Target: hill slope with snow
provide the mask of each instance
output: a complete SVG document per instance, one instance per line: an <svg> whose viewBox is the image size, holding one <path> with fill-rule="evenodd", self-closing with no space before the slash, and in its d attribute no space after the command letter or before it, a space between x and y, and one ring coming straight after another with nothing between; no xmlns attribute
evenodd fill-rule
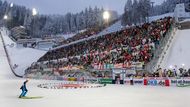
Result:
<svg viewBox="0 0 190 107"><path fill-rule="evenodd" d="M171 66L177 65L178 67L182 67L182 64L185 64L185 68L190 68L190 62L189 64L190 58L190 44L189 46L190 40L190 29L186 30L178 30L176 35L171 45L169 51L168 49L167 57L165 57L164 61L161 66L164 68L169 68Z"/></svg>
<svg viewBox="0 0 190 107"><path fill-rule="evenodd" d="M17 75L23 76L25 72L25 71L32 63L37 61L40 57L44 55L47 51L45 51L29 48L25 48L17 47L15 42L10 39L8 35L9 32L4 28L0 28L2 29L0 30L4 41L5 42L5 46L8 52L8 53L12 67L16 64L17 65L19 66L14 69L14 70Z"/></svg>
<svg viewBox="0 0 190 107"><path fill-rule="evenodd" d="M11 71L7 58L4 48L2 40L1 36L2 37L0 34L0 79L14 78L14 76L12 72Z"/></svg>

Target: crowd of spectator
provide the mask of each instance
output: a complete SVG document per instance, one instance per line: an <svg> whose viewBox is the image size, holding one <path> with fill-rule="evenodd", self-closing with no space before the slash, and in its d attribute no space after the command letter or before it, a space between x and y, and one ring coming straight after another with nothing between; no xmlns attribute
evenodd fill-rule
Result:
<svg viewBox="0 0 190 107"><path fill-rule="evenodd" d="M165 69L159 68L154 72L135 72L135 74L132 74L134 78L138 78L151 77L167 77L171 78L173 77L177 78L184 77L190 77L190 67L189 69L181 68L175 68ZM127 77L131 77L131 74L130 74L128 75L127 76Z"/></svg>
<svg viewBox="0 0 190 107"><path fill-rule="evenodd" d="M159 68L154 74L155 76L160 77L190 77L190 69L186 69L182 67L183 68L179 68L175 67L177 68L163 69Z"/></svg>
<svg viewBox="0 0 190 107"><path fill-rule="evenodd" d="M108 63L114 64L118 63L137 62L142 62L147 63L153 58L154 54L153 54L155 49L159 48L159 44L161 39L165 39L164 38L167 32L170 28L172 24L173 21L171 17L165 17L167 18L160 19L150 23L146 23L142 25L129 28L128 28L124 30L105 35L85 41L74 44L54 50L47 52L44 56L39 59L39 62L44 61L57 60L59 66L70 65L83 65L83 66L87 65L87 66L91 65L95 63L101 63L99 64ZM66 58L66 61L59 62L59 59L63 59L61 58Z"/></svg>
<svg viewBox="0 0 190 107"><path fill-rule="evenodd" d="M32 69L36 69L38 73L39 72L43 73L44 69L51 68L49 76L56 73L60 76L67 75L68 72L59 69L61 68L73 66L80 66L87 71L90 69L93 69L93 65L96 64L100 65L107 64L127 64L135 62L140 62L146 64L151 61L154 56L154 52L159 46L161 40L165 38L166 34L171 28L173 22L173 18L169 17L165 17L167 18L160 19L150 23L145 23L142 25L131 27L123 30L108 34L104 35L81 42L64 47L53 50L51 50L48 52L29 68L25 71L28 73L33 73ZM160 76L158 72L151 73L137 72L133 75L136 77L147 77L145 76L154 77ZM96 77L111 77L110 71L106 73L91 72L93 76ZM163 74L162 76L169 76L167 77L173 76L171 72L167 72L166 75ZM77 74L82 72L73 72ZM66 71L71 71L70 69Z"/></svg>

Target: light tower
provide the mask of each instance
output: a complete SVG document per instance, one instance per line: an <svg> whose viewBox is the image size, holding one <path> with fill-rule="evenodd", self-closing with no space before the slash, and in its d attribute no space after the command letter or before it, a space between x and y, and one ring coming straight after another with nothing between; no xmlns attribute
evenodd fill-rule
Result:
<svg viewBox="0 0 190 107"><path fill-rule="evenodd" d="M151 2L151 5L152 13L154 13L154 3L156 2Z"/></svg>

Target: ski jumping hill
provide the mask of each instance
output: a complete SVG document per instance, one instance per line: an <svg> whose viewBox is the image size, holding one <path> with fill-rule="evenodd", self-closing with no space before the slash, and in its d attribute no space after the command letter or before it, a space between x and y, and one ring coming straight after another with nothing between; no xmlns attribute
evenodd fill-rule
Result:
<svg viewBox="0 0 190 107"><path fill-rule="evenodd" d="M10 39L8 35L9 35L9 31L5 28L1 28L0 30L1 34L0 32L2 38L0 39L4 40L4 44L7 51L8 56L11 66L14 70L15 74L19 76L23 76L25 74L25 70L30 66L31 66L32 63L37 61L40 57L44 55L47 51L39 50L31 48L28 48L18 47L16 43ZM4 48L0 48L5 54L4 50L5 52ZM14 65L17 65L17 67L14 67ZM3 45L1 42L2 46L0 47L3 47Z"/></svg>

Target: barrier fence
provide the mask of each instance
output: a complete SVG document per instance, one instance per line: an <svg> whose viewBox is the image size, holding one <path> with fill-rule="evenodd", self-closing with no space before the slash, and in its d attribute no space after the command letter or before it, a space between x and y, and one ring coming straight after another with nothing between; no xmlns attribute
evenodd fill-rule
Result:
<svg viewBox="0 0 190 107"><path fill-rule="evenodd" d="M31 76L27 76L27 78L37 79L54 80L67 81L84 83L93 84L117 84L128 85L132 85L149 86L162 86L167 87L171 86L184 87L190 86L190 77L184 77L178 78L172 77L174 78L160 77L155 77L139 78L140 79L136 78L133 79L129 78L124 78L123 80L117 79L116 80L109 78L83 78L85 77L80 78L70 77L54 76L43 76L29 75Z"/></svg>
<svg viewBox="0 0 190 107"><path fill-rule="evenodd" d="M165 87L174 86L183 87L190 86L190 78L181 78L177 79L173 78L145 78L143 79L136 79L130 80L132 79L126 79L124 80L124 84L131 85L137 85L152 86L167 86Z"/></svg>

